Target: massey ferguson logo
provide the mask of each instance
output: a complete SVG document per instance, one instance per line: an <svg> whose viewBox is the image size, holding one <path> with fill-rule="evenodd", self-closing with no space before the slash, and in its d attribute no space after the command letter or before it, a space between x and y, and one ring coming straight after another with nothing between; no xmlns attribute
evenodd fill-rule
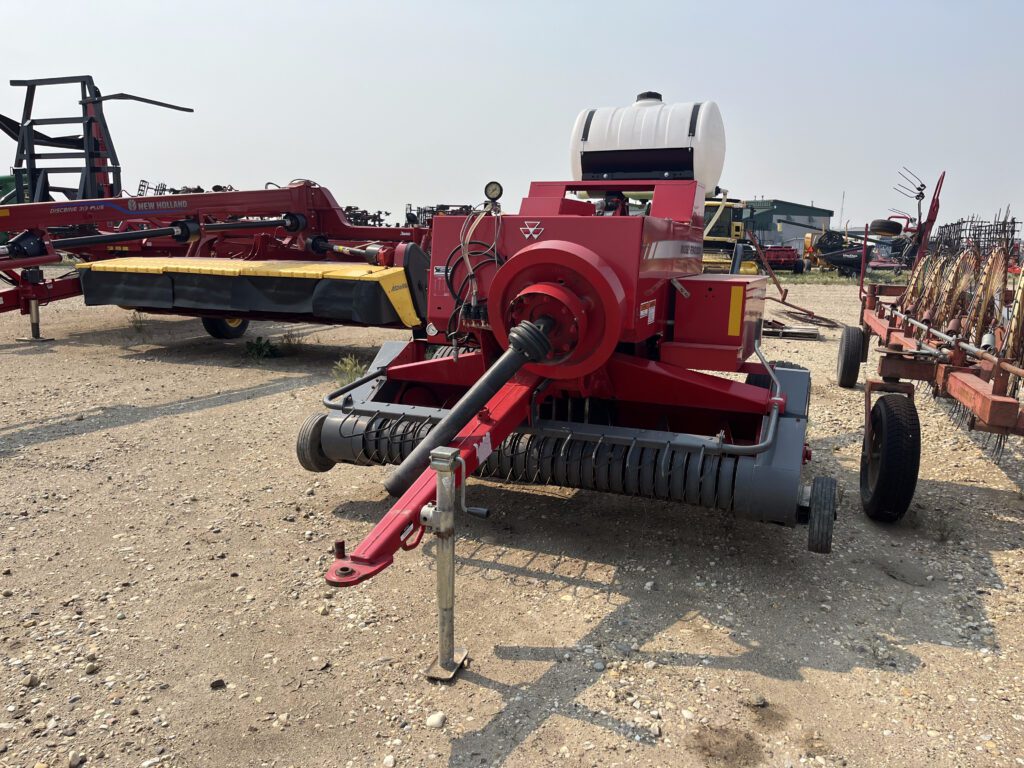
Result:
<svg viewBox="0 0 1024 768"><path fill-rule="evenodd" d="M527 240L532 239L537 240L544 230L540 221L524 221L524 226L519 229Z"/></svg>

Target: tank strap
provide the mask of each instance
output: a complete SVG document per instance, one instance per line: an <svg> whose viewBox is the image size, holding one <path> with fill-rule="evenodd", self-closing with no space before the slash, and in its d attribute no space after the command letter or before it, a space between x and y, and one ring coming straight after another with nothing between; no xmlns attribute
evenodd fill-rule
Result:
<svg viewBox="0 0 1024 768"><path fill-rule="evenodd" d="M690 118L689 125L688 136L693 137L695 136L698 117L702 103L698 102L693 105Z"/></svg>
<svg viewBox="0 0 1024 768"><path fill-rule="evenodd" d="M588 141L589 132L591 125L596 109L593 109L588 112L583 128L581 137L581 141Z"/></svg>

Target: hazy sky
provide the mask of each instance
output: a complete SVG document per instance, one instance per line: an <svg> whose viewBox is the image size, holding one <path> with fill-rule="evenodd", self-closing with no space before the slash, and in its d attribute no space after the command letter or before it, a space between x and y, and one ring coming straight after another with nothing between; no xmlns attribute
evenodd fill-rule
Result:
<svg viewBox="0 0 1024 768"><path fill-rule="evenodd" d="M581 109L629 104L640 90L658 90L667 101L716 100L725 120L728 148L722 184L738 197L779 197L838 209L846 191L845 216L856 223L911 204L890 189L905 164L931 184L942 169L947 171L942 220L977 213L988 216L1007 204L1024 214L1024 2L685 2L359 2L83 2L3 0L4 79L92 73L103 93L129 92L196 108L192 116L128 102L111 102L106 109L129 191L143 178L179 185L227 183L246 189L306 176L332 189L340 203L399 211L406 203L477 202L484 182L496 178L505 185L507 207L515 210L531 179L567 179L569 132ZM24 93L0 83L0 113L18 116ZM39 103L56 114L74 103L69 89ZM0 151L13 158L14 144L2 138Z"/></svg>

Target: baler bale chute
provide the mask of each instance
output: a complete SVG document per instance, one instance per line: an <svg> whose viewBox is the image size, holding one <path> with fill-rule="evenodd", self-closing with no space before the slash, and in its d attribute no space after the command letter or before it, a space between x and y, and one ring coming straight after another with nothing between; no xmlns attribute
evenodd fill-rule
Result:
<svg viewBox="0 0 1024 768"><path fill-rule="evenodd" d="M323 399L328 412L312 415L300 432L296 451L304 468L324 472L336 463L398 465L384 485L397 500L364 541L351 550L339 541L325 579L334 586L356 585L387 568L399 550L417 547L426 527L439 532L447 558L453 530L450 514L469 474L517 483L542 484L680 502L786 526L809 524L808 549L829 552L836 509L836 481L818 477L809 488L801 482L801 468L810 455L805 442L810 388L809 372L786 363L769 363L760 350L766 278L734 274L700 274L705 189L716 187L724 158L724 137L716 104L664 105L657 94L643 94L625 110L587 110L576 123L574 149L575 181L533 183L517 214L497 215L490 201L471 216L434 218L426 329L421 338L382 345L367 375ZM436 675L449 678L457 666L451 654L451 569L438 565L443 643ZM618 145L589 148L588 136L617 137ZM491 183L486 196L496 201L501 186ZM747 374L744 381L712 373Z"/></svg>

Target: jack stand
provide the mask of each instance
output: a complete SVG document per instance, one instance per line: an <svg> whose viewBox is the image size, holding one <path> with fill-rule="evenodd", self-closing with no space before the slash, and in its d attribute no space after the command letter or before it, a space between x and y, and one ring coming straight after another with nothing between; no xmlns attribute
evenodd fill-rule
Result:
<svg viewBox="0 0 1024 768"><path fill-rule="evenodd" d="M430 680L452 681L468 656L467 649L454 647L454 558L455 541L454 515L458 501L456 496L457 484L456 470L461 462L458 449L444 446L433 449L430 454L430 467L437 475L436 505L426 505L421 513L421 521L432 528L436 536L436 562L438 618L438 657L424 673Z"/></svg>
<svg viewBox="0 0 1024 768"><path fill-rule="evenodd" d="M46 342L53 341L53 338L45 338L41 336L40 329L40 322L39 303L37 299L30 299L29 302L30 327L31 337L25 337L17 338L16 341L21 342Z"/></svg>

